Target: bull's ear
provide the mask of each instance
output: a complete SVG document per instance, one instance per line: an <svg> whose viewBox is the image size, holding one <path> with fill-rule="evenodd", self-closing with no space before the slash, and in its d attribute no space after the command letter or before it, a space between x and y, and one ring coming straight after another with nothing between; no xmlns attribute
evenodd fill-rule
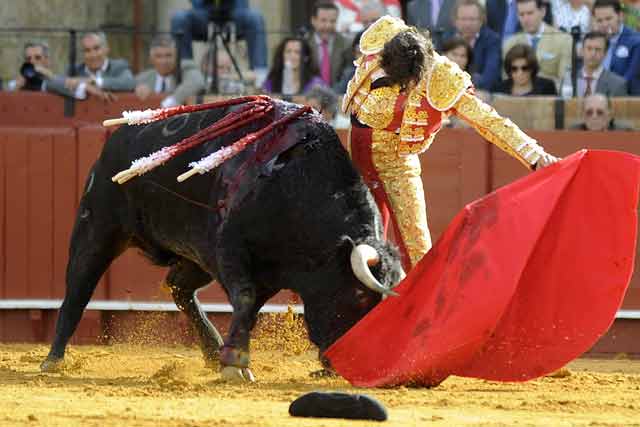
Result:
<svg viewBox="0 0 640 427"><path fill-rule="evenodd" d="M347 235L343 235L340 239L337 245L337 249L336 253L339 260L345 260L345 265L348 266L350 257L351 256L351 252L356 245L352 238Z"/></svg>
<svg viewBox="0 0 640 427"><path fill-rule="evenodd" d="M355 243L351 237L347 235L344 235L340 237L341 246L347 242L351 245L350 250L354 247L355 247Z"/></svg>

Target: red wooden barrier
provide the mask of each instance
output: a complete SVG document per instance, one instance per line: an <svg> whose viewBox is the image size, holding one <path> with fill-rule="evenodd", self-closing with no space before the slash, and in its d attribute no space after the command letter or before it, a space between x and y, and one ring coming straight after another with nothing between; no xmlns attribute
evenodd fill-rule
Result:
<svg viewBox="0 0 640 427"><path fill-rule="evenodd" d="M58 172L62 169L74 170L76 165L54 164L56 158L54 154L69 149L74 153L76 144L75 130L69 128L3 128L0 135L4 156L2 168L4 172L4 263L4 298L52 298L55 293L54 264L56 242L58 250L66 250L67 243L60 240L60 231L67 228L68 214L56 215L56 201L66 190L65 183Z"/></svg>
<svg viewBox="0 0 640 427"><path fill-rule="evenodd" d="M54 96L46 93L25 91L20 91L16 92L2 92L0 100L0 126L23 127L50 127L69 126L73 120L64 116L64 98L60 96Z"/></svg>

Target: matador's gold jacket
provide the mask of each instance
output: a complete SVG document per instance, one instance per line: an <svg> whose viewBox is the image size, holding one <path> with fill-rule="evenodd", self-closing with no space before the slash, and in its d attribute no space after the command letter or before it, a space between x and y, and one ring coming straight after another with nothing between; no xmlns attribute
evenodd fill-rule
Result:
<svg viewBox="0 0 640 427"><path fill-rule="evenodd" d="M356 73L349 83L342 105L343 112L352 114L362 123L374 129L385 130L397 135L397 154L402 155L417 154L427 150L447 116L453 113L467 122L489 141L519 160L531 170L545 151L533 140L508 119L502 117L490 106L479 99L474 94L470 76L446 57L434 53L426 74L409 93L401 93L399 85L371 89L372 82L386 75L379 64L379 54L363 55L356 62Z"/></svg>

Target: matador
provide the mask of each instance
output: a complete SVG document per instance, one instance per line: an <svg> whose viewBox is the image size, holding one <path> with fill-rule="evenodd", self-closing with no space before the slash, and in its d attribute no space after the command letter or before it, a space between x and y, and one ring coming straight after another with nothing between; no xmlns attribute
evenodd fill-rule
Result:
<svg viewBox="0 0 640 427"><path fill-rule="evenodd" d="M490 106L475 96L470 76L451 61L433 51L429 39L399 19L384 15L363 33L360 42L361 56L355 61L356 71L348 86L342 105L343 112L351 114L350 148L352 159L370 189L382 215L386 231L390 219L399 234L397 241L401 254L404 268L408 271L428 252L432 245L428 224L418 155L428 149L447 117L453 113L470 124L483 137L517 159L531 170L553 163L559 159L545 152L543 148L508 119L502 117Z"/></svg>

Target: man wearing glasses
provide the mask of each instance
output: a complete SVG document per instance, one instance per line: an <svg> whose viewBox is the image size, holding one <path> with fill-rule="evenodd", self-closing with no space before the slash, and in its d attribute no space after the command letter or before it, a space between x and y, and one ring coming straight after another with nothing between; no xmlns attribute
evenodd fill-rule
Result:
<svg viewBox="0 0 640 427"><path fill-rule="evenodd" d="M598 93L584 97L582 109L583 121L571 127L572 130L599 131L630 131L634 129L625 123L615 121L612 115L610 99L604 95Z"/></svg>
<svg viewBox="0 0 640 427"><path fill-rule="evenodd" d="M43 41L28 41L23 48L24 63L21 66L19 75L13 80L7 82L6 90L11 91L21 90L36 91L46 91L72 97L72 93L67 89L63 87L59 88L49 84L55 76L53 72L50 68L49 53L49 48L47 43Z"/></svg>

